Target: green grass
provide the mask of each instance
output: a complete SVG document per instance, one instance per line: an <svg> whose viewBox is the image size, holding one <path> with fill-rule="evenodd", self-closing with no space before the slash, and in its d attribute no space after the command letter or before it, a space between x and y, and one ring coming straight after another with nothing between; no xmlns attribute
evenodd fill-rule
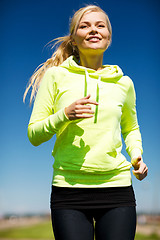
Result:
<svg viewBox="0 0 160 240"><path fill-rule="evenodd" d="M1 230L0 233L0 238L5 238L22 239L44 239L42 240L49 239L54 239L52 231L51 223L50 221L46 221L46 222L30 226L22 227L13 228L9 229Z"/></svg>
<svg viewBox="0 0 160 240"><path fill-rule="evenodd" d="M31 239L50 240L50 239L54 240L54 235L53 237L51 222L49 221L47 221L45 222L30 226L13 228L9 229L1 230L0 233L0 240L1 238L6 239L4 238L13 239ZM150 236L146 236L138 234L136 234L136 236L135 240L160 240L160 237L154 234L153 234Z"/></svg>
<svg viewBox="0 0 160 240"><path fill-rule="evenodd" d="M155 234L153 234L149 236L145 236L140 234L136 234L135 240L160 240L160 237Z"/></svg>

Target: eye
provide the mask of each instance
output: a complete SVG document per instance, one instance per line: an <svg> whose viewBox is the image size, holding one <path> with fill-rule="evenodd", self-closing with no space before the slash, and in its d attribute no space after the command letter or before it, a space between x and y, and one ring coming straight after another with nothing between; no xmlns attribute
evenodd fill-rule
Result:
<svg viewBox="0 0 160 240"><path fill-rule="evenodd" d="M82 29L87 28L87 25L80 25L79 28Z"/></svg>
<svg viewBox="0 0 160 240"><path fill-rule="evenodd" d="M103 24L99 24L98 27L100 28L104 28L106 26Z"/></svg>

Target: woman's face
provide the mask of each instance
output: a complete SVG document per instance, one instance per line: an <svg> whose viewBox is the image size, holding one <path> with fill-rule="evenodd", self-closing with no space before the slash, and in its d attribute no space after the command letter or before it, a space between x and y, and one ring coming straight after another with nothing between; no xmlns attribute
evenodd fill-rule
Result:
<svg viewBox="0 0 160 240"><path fill-rule="evenodd" d="M74 41L73 44L76 45L79 50L79 53L85 54L93 52L97 54L101 53L102 54L107 48L109 44L110 40L110 34L108 30L105 14L102 12L90 12L85 14L84 14L79 24L76 32L74 36L73 37Z"/></svg>

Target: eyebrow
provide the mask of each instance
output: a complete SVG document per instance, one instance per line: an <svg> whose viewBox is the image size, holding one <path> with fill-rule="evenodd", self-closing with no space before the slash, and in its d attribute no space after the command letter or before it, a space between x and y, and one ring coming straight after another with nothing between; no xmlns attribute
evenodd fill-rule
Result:
<svg viewBox="0 0 160 240"><path fill-rule="evenodd" d="M99 21L97 21L96 24L101 23L102 23L106 24L107 23L102 20ZM91 22L88 21L84 21L79 23L80 24L86 23L87 24Z"/></svg>

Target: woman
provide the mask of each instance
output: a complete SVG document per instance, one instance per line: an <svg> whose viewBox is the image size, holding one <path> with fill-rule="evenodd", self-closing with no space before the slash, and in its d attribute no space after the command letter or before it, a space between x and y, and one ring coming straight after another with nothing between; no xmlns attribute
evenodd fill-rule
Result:
<svg viewBox="0 0 160 240"><path fill-rule="evenodd" d="M124 76L122 70L116 65L103 65L103 55L111 42L112 31L109 19L105 12L93 4L78 10L74 15L71 22L69 35L58 39L59 47L52 57L37 70L31 79L30 84L26 90L25 96L32 85L31 101L38 89L28 129L28 136L32 144L36 146L51 139L55 133L57 137L52 155L55 160L52 186L51 203L52 222L55 240L93 240L95 235L97 240L133 240L135 235L136 221L135 199L131 181L130 167L134 167L133 173L139 181L147 176L148 169L142 158L142 151L141 136L137 120L135 105L135 93L133 83L129 76ZM131 158L131 164L121 153L122 146L121 137L121 132L125 142L127 151Z"/></svg>

